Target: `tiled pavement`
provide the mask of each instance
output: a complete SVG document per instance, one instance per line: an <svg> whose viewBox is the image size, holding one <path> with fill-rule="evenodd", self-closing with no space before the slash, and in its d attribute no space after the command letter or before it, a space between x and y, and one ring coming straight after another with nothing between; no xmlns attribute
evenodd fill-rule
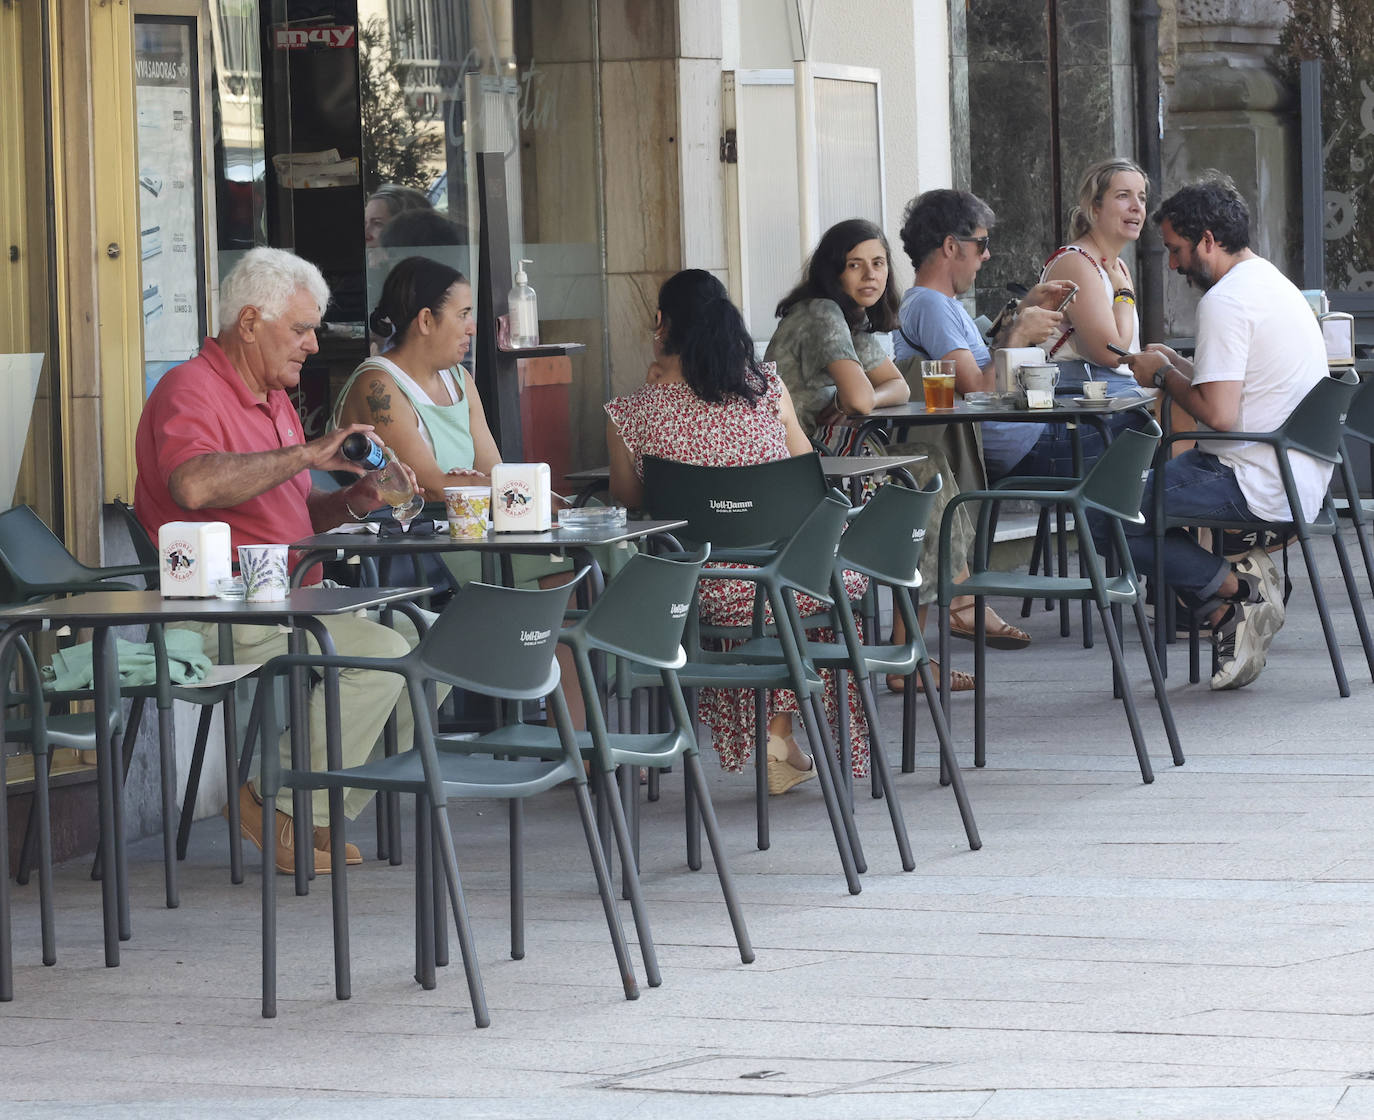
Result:
<svg viewBox="0 0 1374 1120"><path fill-rule="evenodd" d="M773 848L754 850L750 784L708 767L759 960L740 965L710 867L694 875L682 865L679 782L669 777L661 803L645 806L645 884L664 975L663 986L624 1002L570 801L555 792L529 820L528 957L508 960L504 812L496 805L467 805L454 812L493 1024L474 1030L459 965L442 970L438 990L424 993L411 979L412 882L409 870L370 862L349 873L353 939L353 1000L332 999L327 889L300 900L280 881L280 1018L259 1018L258 872L241 887L229 886L221 822L197 824L178 911L161 909L158 843L144 840L133 848L134 935L117 970L102 967L98 891L80 864L58 871L59 965L38 964L35 888L16 889L16 1001L0 1007L0 1092L5 1116L641 1118L720 1117L1125 1120L1374 1116L1374 847L1374 694L1345 604L1335 604L1354 695L1338 700L1304 578L1263 677L1242 692L1218 694L1187 684L1181 651L1169 687L1189 761L1172 768L1147 688L1138 693L1158 775L1152 787L1139 782L1120 706L1112 701L1104 650L1059 637L1053 616L1035 612L1031 651L990 654L989 767L966 776L986 846L967 850L949 792L935 785L925 721L919 773L901 778L918 868L901 873L882 806L862 790L857 805L870 865L860 896L846 894L814 782L773 803ZM956 697L956 736L971 732L971 698ZM894 727L899 705L890 695L882 707Z"/></svg>

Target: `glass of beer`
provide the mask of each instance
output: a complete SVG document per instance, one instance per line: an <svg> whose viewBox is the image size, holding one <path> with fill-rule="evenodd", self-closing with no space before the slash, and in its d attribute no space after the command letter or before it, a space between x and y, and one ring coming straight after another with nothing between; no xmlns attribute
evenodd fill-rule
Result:
<svg viewBox="0 0 1374 1120"><path fill-rule="evenodd" d="M951 358L941 360L926 360L921 362L922 383L927 411L954 408L955 362Z"/></svg>

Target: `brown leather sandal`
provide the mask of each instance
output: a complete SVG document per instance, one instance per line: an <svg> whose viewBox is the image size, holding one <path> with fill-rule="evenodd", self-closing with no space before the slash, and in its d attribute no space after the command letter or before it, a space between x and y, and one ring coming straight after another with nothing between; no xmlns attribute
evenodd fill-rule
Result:
<svg viewBox="0 0 1374 1120"><path fill-rule="evenodd" d="M989 616L985 629L985 643L988 648L1003 650L1012 650L1025 648L1031 644L1031 637L1024 631L1002 619L986 607L985 612ZM950 609L950 632L952 636L971 640L975 638L974 604L970 602L961 607Z"/></svg>
<svg viewBox="0 0 1374 1120"><path fill-rule="evenodd" d="M975 679L972 674L961 670L951 669L951 692L958 692L972 691L975 687ZM902 693L904 690L906 678L895 674L889 674L886 678L887 688L894 693ZM938 686L940 667L938 662L932 658L929 663L933 675ZM925 693L919 676L916 676L917 692Z"/></svg>

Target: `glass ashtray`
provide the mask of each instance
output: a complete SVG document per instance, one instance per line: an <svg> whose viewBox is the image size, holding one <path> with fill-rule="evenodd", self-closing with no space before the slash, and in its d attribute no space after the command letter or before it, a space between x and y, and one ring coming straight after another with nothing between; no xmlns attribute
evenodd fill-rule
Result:
<svg viewBox="0 0 1374 1120"><path fill-rule="evenodd" d="M964 395L964 403L971 407L1003 407L1009 405L1015 401L1017 395L1013 393L1003 393L980 391L976 391Z"/></svg>
<svg viewBox="0 0 1374 1120"><path fill-rule="evenodd" d="M216 583L215 588L216 598L227 601L244 601L246 596L246 589L242 579L235 577L220 578Z"/></svg>
<svg viewBox="0 0 1374 1120"><path fill-rule="evenodd" d="M584 506L565 509L558 514L559 527L563 529L580 530L599 530L620 528L626 524L627 512L623 506Z"/></svg>

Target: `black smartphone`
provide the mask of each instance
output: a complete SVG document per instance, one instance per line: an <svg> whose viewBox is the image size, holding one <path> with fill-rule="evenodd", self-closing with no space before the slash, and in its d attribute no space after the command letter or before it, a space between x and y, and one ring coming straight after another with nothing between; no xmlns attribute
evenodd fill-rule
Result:
<svg viewBox="0 0 1374 1120"><path fill-rule="evenodd" d="M1123 358L1129 357L1131 356L1130 352L1120 347L1110 343L1106 343L1106 348L1111 352Z"/></svg>
<svg viewBox="0 0 1374 1120"><path fill-rule="evenodd" d="M1076 296L1078 288L1075 286L1055 309L1058 312L1063 312Z"/></svg>

